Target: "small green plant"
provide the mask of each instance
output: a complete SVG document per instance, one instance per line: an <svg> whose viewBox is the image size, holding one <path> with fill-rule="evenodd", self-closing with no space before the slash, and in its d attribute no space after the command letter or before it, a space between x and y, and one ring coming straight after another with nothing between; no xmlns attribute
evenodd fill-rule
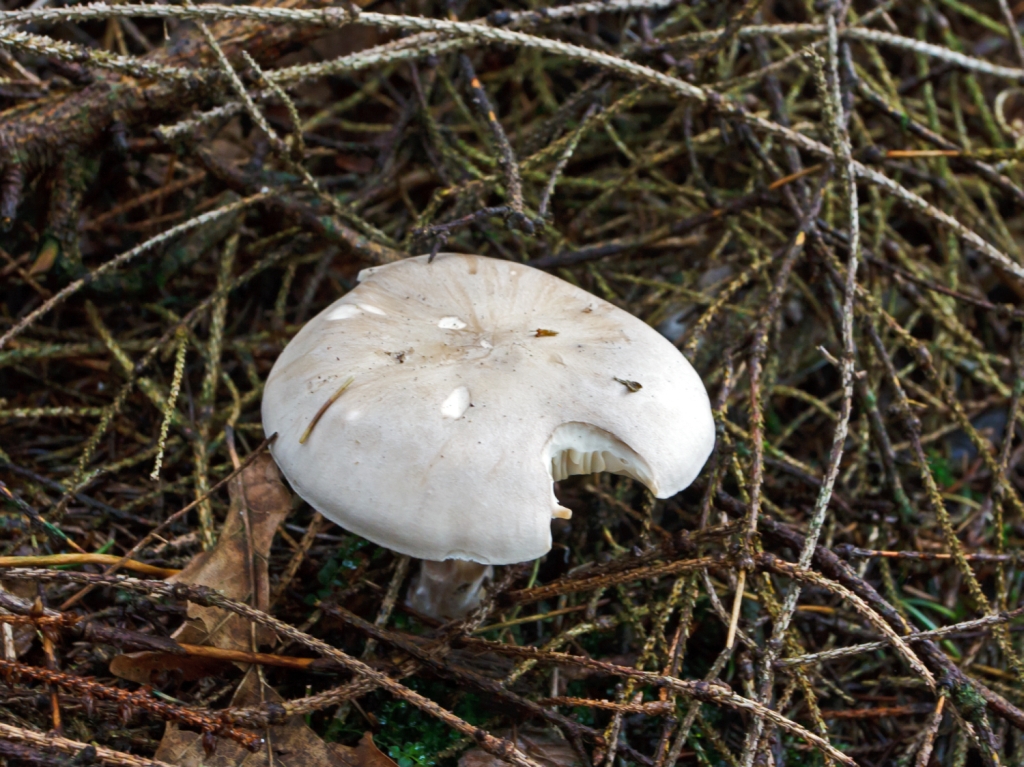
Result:
<svg viewBox="0 0 1024 767"><path fill-rule="evenodd" d="M388 749L388 755L401 767L413 767L417 765L421 767L432 767L436 764L432 755L437 752L429 749L422 743L414 742L408 742L400 746L395 744Z"/></svg>
<svg viewBox="0 0 1024 767"><path fill-rule="evenodd" d="M433 767L436 763L436 755L453 745L459 738L458 733L419 709L401 700L388 700L380 707L378 715L380 730L375 736L378 747L392 758L401 767ZM484 723L479 696L472 694L461 695L453 708L456 714L471 724L480 725ZM411 680L410 686L428 697L444 697L446 687L442 683Z"/></svg>
<svg viewBox="0 0 1024 767"><path fill-rule="evenodd" d="M948 459L936 450L927 450L927 458L929 467L936 481L942 488L946 488L953 484L955 480L955 474L949 463Z"/></svg>

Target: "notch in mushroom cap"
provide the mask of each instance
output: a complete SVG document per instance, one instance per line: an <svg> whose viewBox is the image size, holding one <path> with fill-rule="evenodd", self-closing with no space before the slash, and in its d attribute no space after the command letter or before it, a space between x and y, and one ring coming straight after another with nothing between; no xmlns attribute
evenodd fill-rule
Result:
<svg viewBox="0 0 1024 767"><path fill-rule="evenodd" d="M363 270L358 286L307 323L280 355L267 381L263 401L264 431L278 434L272 453L298 494L320 512L347 529L395 551L427 560L465 559L484 564L508 564L537 558L551 549L550 519L569 516L554 497L553 482L574 474L609 471L634 477L663 499L691 484L714 447L714 424L706 391L696 372L673 345L639 319L562 280L527 266L479 256L442 253L429 265L425 256Z"/></svg>

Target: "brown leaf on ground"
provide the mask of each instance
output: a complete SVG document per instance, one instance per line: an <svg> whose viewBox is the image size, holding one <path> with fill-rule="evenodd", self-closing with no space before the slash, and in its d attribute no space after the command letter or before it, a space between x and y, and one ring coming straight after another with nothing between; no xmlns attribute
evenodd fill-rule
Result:
<svg viewBox="0 0 1024 767"><path fill-rule="evenodd" d="M365 732L356 747L350 747L337 744L327 744L340 756L342 763L350 767L397 767L396 762L382 752L376 745L370 732Z"/></svg>
<svg viewBox="0 0 1024 767"><path fill-rule="evenodd" d="M355 748L326 743L297 715L290 718L285 724L271 727L264 731L265 744L253 754L234 741L219 739L212 755L205 754L201 734L179 729L175 724L169 724L153 759L182 767L398 767L395 763L377 749L368 732ZM281 702L282 698L270 687L262 682L258 669L250 668L231 701L232 706L248 707L265 702Z"/></svg>
<svg viewBox="0 0 1024 767"><path fill-rule="evenodd" d="M122 654L114 657L109 664L109 670L114 676L141 684L156 684L169 674L182 681L194 681L222 673L227 665L225 661L192 655L178 655L149 651L142 651Z"/></svg>
<svg viewBox="0 0 1024 767"><path fill-rule="evenodd" d="M246 602L261 610L268 610L270 593L267 559L276 530L291 510L291 497L281 480L279 471L270 454L264 454L229 484L230 507L216 546L211 550L199 555L170 581L212 587L231 599ZM188 603L189 619L173 636L177 641L193 644L208 644L227 649L252 650L248 620L214 607L204 607ZM271 643L275 637L265 633L257 637L257 644Z"/></svg>
<svg viewBox="0 0 1024 767"><path fill-rule="evenodd" d="M167 581L213 587L229 598L250 604L262 610L268 609L270 592L267 559L275 532L291 510L291 497L281 480L278 468L269 454L263 454L229 483L230 507L215 548L198 555L178 574ZM244 618L214 607L203 607L189 602L187 609L189 619L171 636L181 643L212 646L232 650L255 650L257 646L273 643L274 635L264 630L255 630ZM196 658L162 653L144 652L120 655L111 662L111 672L120 677L144 684L153 683L153 674L178 670L184 678L199 678L210 670L209 662L196 663Z"/></svg>
<svg viewBox="0 0 1024 767"><path fill-rule="evenodd" d="M514 734L516 746L534 761L542 767L579 767L580 761L569 743L557 735L547 731L526 729L520 730ZM473 748L463 754L459 761L459 767L504 767L505 762L479 748ZM513 733L503 733L504 737L513 740Z"/></svg>

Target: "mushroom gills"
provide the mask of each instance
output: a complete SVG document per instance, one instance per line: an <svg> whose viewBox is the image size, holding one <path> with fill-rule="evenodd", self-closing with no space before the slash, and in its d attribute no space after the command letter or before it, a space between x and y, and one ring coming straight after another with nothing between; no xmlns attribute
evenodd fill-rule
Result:
<svg viewBox="0 0 1024 767"><path fill-rule="evenodd" d="M591 424L576 422L561 424L554 432L546 445L545 456L553 481L563 480L571 476L605 471L631 477L654 490L654 485L648 465L633 449L612 434Z"/></svg>

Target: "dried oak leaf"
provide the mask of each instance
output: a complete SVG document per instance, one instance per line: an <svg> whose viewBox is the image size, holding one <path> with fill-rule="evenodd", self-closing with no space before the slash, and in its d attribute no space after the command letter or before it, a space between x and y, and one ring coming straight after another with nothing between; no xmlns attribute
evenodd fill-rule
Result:
<svg viewBox="0 0 1024 767"><path fill-rule="evenodd" d="M326 743L305 724L301 715L295 715L282 725L270 727L262 733L266 742L259 751L251 753L237 743L225 738L218 739L214 752L208 755L203 748L202 736L198 733L179 729L175 724L169 723L154 758L178 767L397 767L396 763L378 750L367 732L356 748ZM253 668L247 673L231 701L232 706L248 707L264 702L281 702L282 698L271 688L262 681L257 669Z"/></svg>
<svg viewBox="0 0 1024 767"><path fill-rule="evenodd" d="M259 457L229 484L230 507L215 548L198 555L178 574L170 578L169 582L210 586L232 599L250 604L261 610L268 609L270 592L267 560L275 532L291 510L291 496L281 480L278 469L269 453ZM215 607L205 607L188 602L187 608L188 620L171 635L180 643L211 646L232 650L256 650L254 646L271 644L276 637L258 626L254 637L250 623L244 618ZM206 659L163 653L143 652L120 655L113 659L109 669L117 676L144 684L153 683L153 673L177 671L185 678L198 678L217 668Z"/></svg>

